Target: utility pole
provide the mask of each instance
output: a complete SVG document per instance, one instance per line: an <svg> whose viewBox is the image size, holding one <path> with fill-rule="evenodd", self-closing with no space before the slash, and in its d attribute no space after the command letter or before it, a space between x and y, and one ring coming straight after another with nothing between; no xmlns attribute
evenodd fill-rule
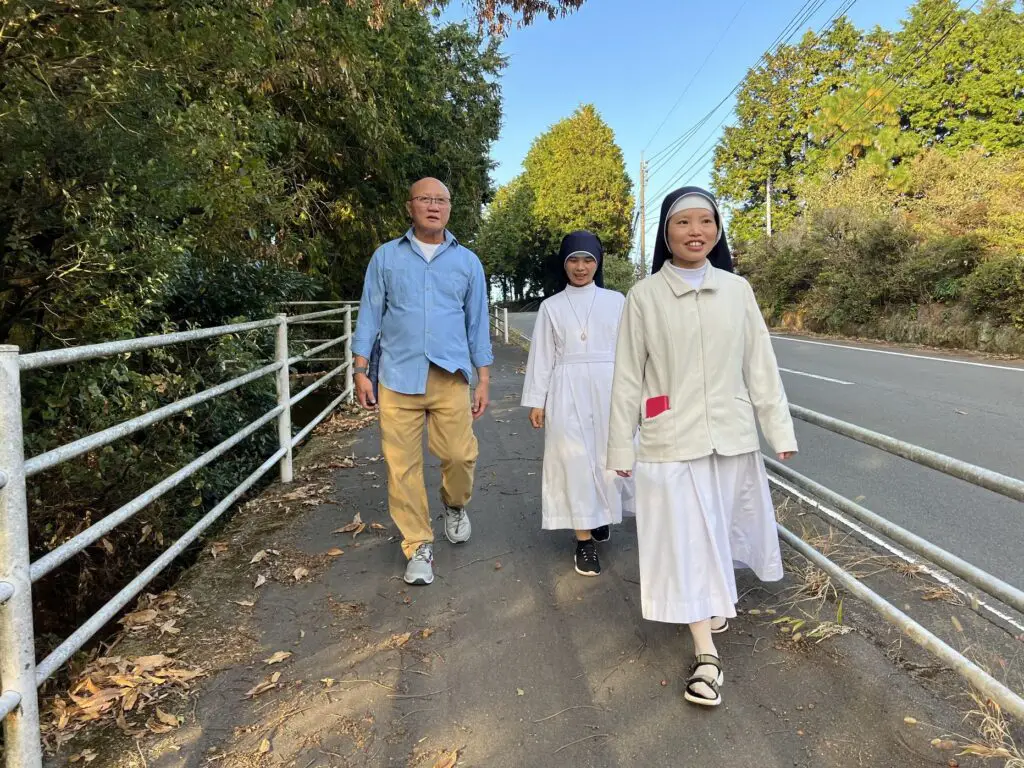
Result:
<svg viewBox="0 0 1024 768"><path fill-rule="evenodd" d="M766 187L766 227L767 235L770 239L772 235L772 183L771 174L768 175Z"/></svg>
<svg viewBox="0 0 1024 768"><path fill-rule="evenodd" d="M646 227L645 204L646 170L646 164L643 158L643 152L641 152L640 173L640 199L639 203L640 207L640 258L638 268L638 278L643 279L646 275L646 260L645 241Z"/></svg>

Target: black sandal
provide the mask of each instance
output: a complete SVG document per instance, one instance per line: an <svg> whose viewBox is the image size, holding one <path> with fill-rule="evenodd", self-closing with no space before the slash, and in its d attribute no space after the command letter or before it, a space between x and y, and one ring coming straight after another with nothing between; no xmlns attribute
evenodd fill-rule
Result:
<svg viewBox="0 0 1024 768"><path fill-rule="evenodd" d="M689 702L703 706L718 706L722 700L720 689L724 681L724 675L721 660L716 656L709 654L699 654L696 658L691 670L691 675L686 681L686 687L684 691L684 698ZM696 670L703 665L709 665L717 669L717 676L712 678L702 674L696 674ZM709 697L696 690L693 686L697 683L702 683L712 690L715 696Z"/></svg>

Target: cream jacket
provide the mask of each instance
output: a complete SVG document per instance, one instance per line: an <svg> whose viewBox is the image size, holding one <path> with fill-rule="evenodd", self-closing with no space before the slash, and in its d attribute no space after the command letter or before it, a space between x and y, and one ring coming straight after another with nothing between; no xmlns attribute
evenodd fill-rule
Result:
<svg viewBox="0 0 1024 768"><path fill-rule="evenodd" d="M635 461L652 462L690 461L714 453L736 455L760 450L755 415L767 440L777 453L798 450L787 401L768 331L748 282L741 277L709 266L702 286L695 290L667 265L657 273L635 285L628 294L617 341L612 397L607 468L615 470L632 470ZM646 400L667 394L670 409L650 419L646 418ZM640 424L639 447L635 447L633 435Z"/></svg>

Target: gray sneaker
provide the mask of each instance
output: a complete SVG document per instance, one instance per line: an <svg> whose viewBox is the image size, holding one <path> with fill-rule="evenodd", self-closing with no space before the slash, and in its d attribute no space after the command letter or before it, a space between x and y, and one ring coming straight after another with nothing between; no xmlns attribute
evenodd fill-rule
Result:
<svg viewBox="0 0 1024 768"><path fill-rule="evenodd" d="M430 585L434 578L432 567L433 560L431 543L424 543L419 546L413 556L408 562L404 577L405 582L412 585Z"/></svg>
<svg viewBox="0 0 1024 768"><path fill-rule="evenodd" d="M462 543L468 541L471 535L471 525L465 509L456 509L445 507L444 514L444 524L445 534L448 540L453 544Z"/></svg>

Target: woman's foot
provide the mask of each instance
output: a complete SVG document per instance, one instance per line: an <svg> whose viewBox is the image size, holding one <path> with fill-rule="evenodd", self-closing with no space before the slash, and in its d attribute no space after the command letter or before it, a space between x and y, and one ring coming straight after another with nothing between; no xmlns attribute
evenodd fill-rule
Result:
<svg viewBox="0 0 1024 768"><path fill-rule="evenodd" d="M689 702L702 706L718 706L722 700L720 689L724 681L724 675L720 659L716 656L711 654L701 654L697 655L684 691L684 698Z"/></svg>
<svg viewBox="0 0 1024 768"><path fill-rule="evenodd" d="M719 634L723 633L729 629L729 624L727 619L723 617L712 617L710 621L711 623L711 630L712 634Z"/></svg>
<svg viewBox="0 0 1024 768"><path fill-rule="evenodd" d="M579 574L585 576L598 576L601 572L596 543L593 539L578 540L575 553L574 558L575 571Z"/></svg>

